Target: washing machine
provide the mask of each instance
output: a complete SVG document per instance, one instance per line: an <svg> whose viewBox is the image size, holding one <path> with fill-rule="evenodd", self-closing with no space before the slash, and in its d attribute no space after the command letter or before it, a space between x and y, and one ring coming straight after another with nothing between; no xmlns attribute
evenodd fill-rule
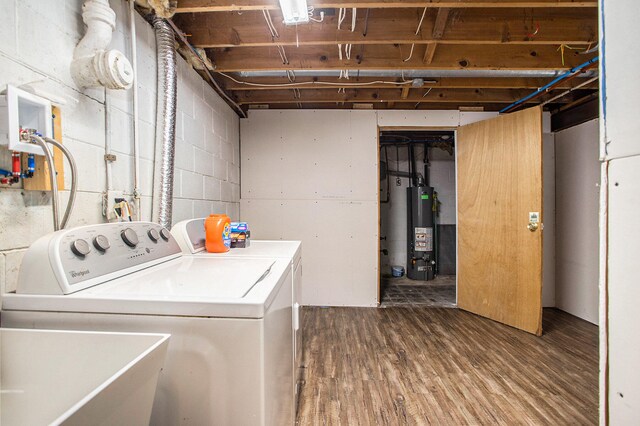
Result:
<svg viewBox="0 0 640 426"><path fill-rule="evenodd" d="M292 301L293 307L294 364L295 377L294 386L297 407L297 399L304 372L303 339L300 318L302 283L302 246L300 241L262 240L251 240L249 248L233 248L225 253L208 253L205 249L205 235L204 224L205 218L197 218L179 222L172 227L171 232L185 255L218 259L223 258L281 258L290 261L292 282L293 297Z"/></svg>
<svg viewBox="0 0 640 426"><path fill-rule="evenodd" d="M17 291L4 295L2 302L2 323L3 327L138 332L158 332L171 334L165 367L161 374L152 412L151 425L285 425L294 423L293 366L292 282L290 261L283 258L209 258L183 255L178 244L169 231L156 224L145 222L127 222L87 226L55 232L36 241L25 254L21 267Z"/></svg>

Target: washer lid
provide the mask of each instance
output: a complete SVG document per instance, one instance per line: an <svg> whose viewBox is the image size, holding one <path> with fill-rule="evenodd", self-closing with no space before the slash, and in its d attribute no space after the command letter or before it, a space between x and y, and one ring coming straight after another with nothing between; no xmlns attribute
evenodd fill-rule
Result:
<svg viewBox="0 0 640 426"><path fill-rule="evenodd" d="M285 287L291 293L291 263L285 259L258 259L236 258L213 259L208 257L181 257L69 295L41 295L6 293L2 299L2 311L34 311L88 313L156 315L165 316L243 318L263 318L280 290Z"/></svg>

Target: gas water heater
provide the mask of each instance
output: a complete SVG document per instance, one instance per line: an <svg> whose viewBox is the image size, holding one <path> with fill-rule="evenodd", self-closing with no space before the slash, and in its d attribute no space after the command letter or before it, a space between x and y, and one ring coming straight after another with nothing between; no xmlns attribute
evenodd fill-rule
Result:
<svg viewBox="0 0 640 426"><path fill-rule="evenodd" d="M432 280L434 276L436 263L435 258L433 197L434 189L428 186L412 186L407 188L407 228L408 232L407 245L407 275L410 279L417 280Z"/></svg>

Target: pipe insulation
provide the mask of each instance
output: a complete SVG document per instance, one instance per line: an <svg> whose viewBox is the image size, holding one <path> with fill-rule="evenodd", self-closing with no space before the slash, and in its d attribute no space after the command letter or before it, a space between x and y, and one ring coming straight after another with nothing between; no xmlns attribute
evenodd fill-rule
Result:
<svg viewBox="0 0 640 426"><path fill-rule="evenodd" d="M173 31L169 24L162 18L154 17L153 24L155 33L157 49L157 104L156 127L156 154L154 172L154 194L153 217L156 222L169 229L172 223L173 179L175 155L175 137L177 82L177 69L176 62L177 56Z"/></svg>
<svg viewBox="0 0 640 426"><path fill-rule="evenodd" d="M127 58L120 51L113 49L107 50L112 38L112 34L115 29L116 21L116 13L110 8L108 0L86 0L82 7L82 15L86 28L85 34L75 48L70 68L72 77L77 85L81 88L98 87L103 86L110 89L128 89L132 86L134 78L131 65Z"/></svg>

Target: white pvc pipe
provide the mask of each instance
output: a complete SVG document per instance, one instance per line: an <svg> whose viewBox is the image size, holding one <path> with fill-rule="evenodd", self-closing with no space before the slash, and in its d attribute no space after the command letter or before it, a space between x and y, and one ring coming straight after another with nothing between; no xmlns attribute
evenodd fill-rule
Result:
<svg viewBox="0 0 640 426"><path fill-rule="evenodd" d="M134 186L133 191L135 207L135 220L141 220L141 204L140 199L141 195L140 188L140 170L139 151L138 98L137 75L137 50L136 29L135 20L136 14L135 7L135 0L129 0L130 27L131 57L134 78L133 87L133 146L134 168Z"/></svg>
<svg viewBox="0 0 640 426"><path fill-rule="evenodd" d="M102 86L113 89L127 89L131 87L133 80L133 75L130 63L122 53L116 50L106 50L111 42L112 36L116 23L116 13L110 8L108 0L86 0L82 7L82 16L87 28L85 34L74 50L73 60L71 64L71 75L78 86L82 88Z"/></svg>

